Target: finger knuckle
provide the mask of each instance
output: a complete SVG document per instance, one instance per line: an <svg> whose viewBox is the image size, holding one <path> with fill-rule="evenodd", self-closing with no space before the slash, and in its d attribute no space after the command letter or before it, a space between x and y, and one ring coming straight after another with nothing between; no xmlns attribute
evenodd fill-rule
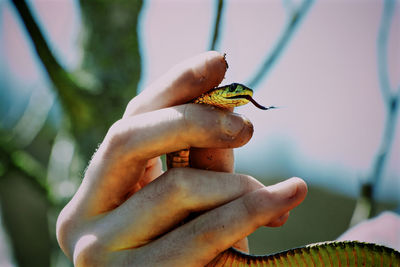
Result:
<svg viewBox="0 0 400 267"><path fill-rule="evenodd" d="M70 256L69 243L69 238L71 235L71 230L73 229L74 225L74 221L71 220L66 218L64 210L60 213L60 214L57 220L56 230L56 234L57 240L60 246L64 252L67 256Z"/></svg>
<svg viewBox="0 0 400 267"><path fill-rule="evenodd" d="M135 109L136 105L137 107L136 98L134 98L130 100L127 105L126 108L124 116L131 114Z"/></svg>
<svg viewBox="0 0 400 267"><path fill-rule="evenodd" d="M185 168L173 168L168 171L168 176L167 178L165 190L166 190L168 195L170 196L174 196L179 198L183 198L187 195L190 194L191 189L190 182L187 175Z"/></svg>
<svg viewBox="0 0 400 267"><path fill-rule="evenodd" d="M199 115L205 107L200 107L197 105L189 103L183 106L183 118L182 123L183 121L183 126L189 129L193 128L194 126L197 130L201 130L201 127L197 126L203 121L199 120Z"/></svg>
<svg viewBox="0 0 400 267"><path fill-rule="evenodd" d="M243 174L237 174L239 182L239 185L243 192L250 192L257 189L261 188L263 186L258 182L257 182L255 178L249 175Z"/></svg>
<svg viewBox="0 0 400 267"><path fill-rule="evenodd" d="M206 138L211 136L214 138L221 138L221 133L223 133L224 126L224 122L227 116L226 112L220 110L212 106L201 105L191 104L186 104L184 112L184 124L192 136L196 136L202 138Z"/></svg>
<svg viewBox="0 0 400 267"><path fill-rule="evenodd" d="M123 144L123 136L121 132L122 124L122 120L117 120L119 121L114 122L110 128L109 129L106 135L105 140L109 145L115 147L115 146L119 146L122 142Z"/></svg>
<svg viewBox="0 0 400 267"><path fill-rule="evenodd" d="M111 157L116 154L117 154L118 151L123 151L127 144L129 138L134 135L131 130L130 134L130 136L126 130L126 123L123 119L119 119L121 120L116 121L109 129L104 140L101 145L100 148L103 152L103 156L106 157Z"/></svg>
<svg viewBox="0 0 400 267"><path fill-rule="evenodd" d="M105 258L106 251L104 249L98 241L96 236L91 234L87 234L80 237L75 246L74 255L74 265L78 267L105 266L106 263Z"/></svg>

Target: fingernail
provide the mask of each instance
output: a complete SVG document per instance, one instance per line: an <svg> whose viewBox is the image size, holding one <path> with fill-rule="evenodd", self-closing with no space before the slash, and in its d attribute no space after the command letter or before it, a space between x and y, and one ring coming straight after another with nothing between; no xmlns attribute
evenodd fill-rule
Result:
<svg viewBox="0 0 400 267"><path fill-rule="evenodd" d="M252 126L251 122L245 117L243 115L235 113L232 113L228 116L224 116L222 120L223 128L226 134L230 135L231 136L235 136L239 134L245 126L246 127Z"/></svg>

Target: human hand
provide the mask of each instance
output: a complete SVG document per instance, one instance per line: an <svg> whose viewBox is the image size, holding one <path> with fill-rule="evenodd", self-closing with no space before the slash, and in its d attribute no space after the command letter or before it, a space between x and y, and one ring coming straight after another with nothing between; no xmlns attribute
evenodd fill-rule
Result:
<svg viewBox="0 0 400 267"><path fill-rule="evenodd" d="M207 52L180 64L128 103L124 116L111 127L89 165L81 185L72 199L60 214L57 223L57 237L62 250L78 266L204 266L220 253L233 245L243 250L247 249L245 237L262 225L279 226L286 221L290 210L302 202L308 190L302 179L294 178L267 188L250 176L233 173L233 159L232 148L244 145L252 137L253 125L243 116L208 106L185 103L216 86L222 81L227 67L224 57L216 52ZM178 168L163 172L159 155L188 147L196 147L191 150L191 165L196 168ZM189 222L181 224L192 211L203 213Z"/></svg>

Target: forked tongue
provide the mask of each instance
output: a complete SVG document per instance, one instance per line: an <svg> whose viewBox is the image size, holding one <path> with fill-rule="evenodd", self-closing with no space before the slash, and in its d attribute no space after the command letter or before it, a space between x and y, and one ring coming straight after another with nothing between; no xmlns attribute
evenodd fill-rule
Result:
<svg viewBox="0 0 400 267"><path fill-rule="evenodd" d="M278 107L273 106L265 107L256 102L250 95L243 95L245 96L241 96L241 98L244 98L248 100L252 103L258 108L264 110L274 109Z"/></svg>

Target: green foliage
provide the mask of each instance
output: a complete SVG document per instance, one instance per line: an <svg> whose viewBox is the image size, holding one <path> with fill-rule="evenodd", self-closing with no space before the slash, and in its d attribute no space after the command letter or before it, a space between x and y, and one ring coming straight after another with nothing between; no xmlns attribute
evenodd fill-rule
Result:
<svg viewBox="0 0 400 267"><path fill-rule="evenodd" d="M137 29L139 16L142 6L142 1L117 0L119 1L81 1L81 13L84 23L83 61L80 67L72 72L66 71L56 60L49 45L35 20L29 7L25 1L13 1L28 34L57 95L63 109L61 127L58 131L47 123L30 145L23 145L11 134L2 131L0 139L0 196L4 223L8 230L16 259L20 266L50 266L51 257L60 258L60 251L55 238L55 218L67 200L57 192L61 190L65 191L65 179L73 185L86 164L97 145L101 141L110 125L121 117L124 109L130 99L135 96L141 72L141 60L139 50ZM70 163L52 159L56 156L52 151L61 144L74 151ZM51 169L60 170L55 177L46 177L55 173ZM49 170L45 167L49 163Z"/></svg>
<svg viewBox="0 0 400 267"><path fill-rule="evenodd" d="M2 207L2 212L3 220L12 242L14 254L18 262L19 266L50 266L51 250L55 248L54 242L51 238L49 230L48 217L49 207L45 195L39 191L29 183L26 183L26 179L22 176L23 174L16 172L10 172L1 180L0 187L0 199Z"/></svg>

